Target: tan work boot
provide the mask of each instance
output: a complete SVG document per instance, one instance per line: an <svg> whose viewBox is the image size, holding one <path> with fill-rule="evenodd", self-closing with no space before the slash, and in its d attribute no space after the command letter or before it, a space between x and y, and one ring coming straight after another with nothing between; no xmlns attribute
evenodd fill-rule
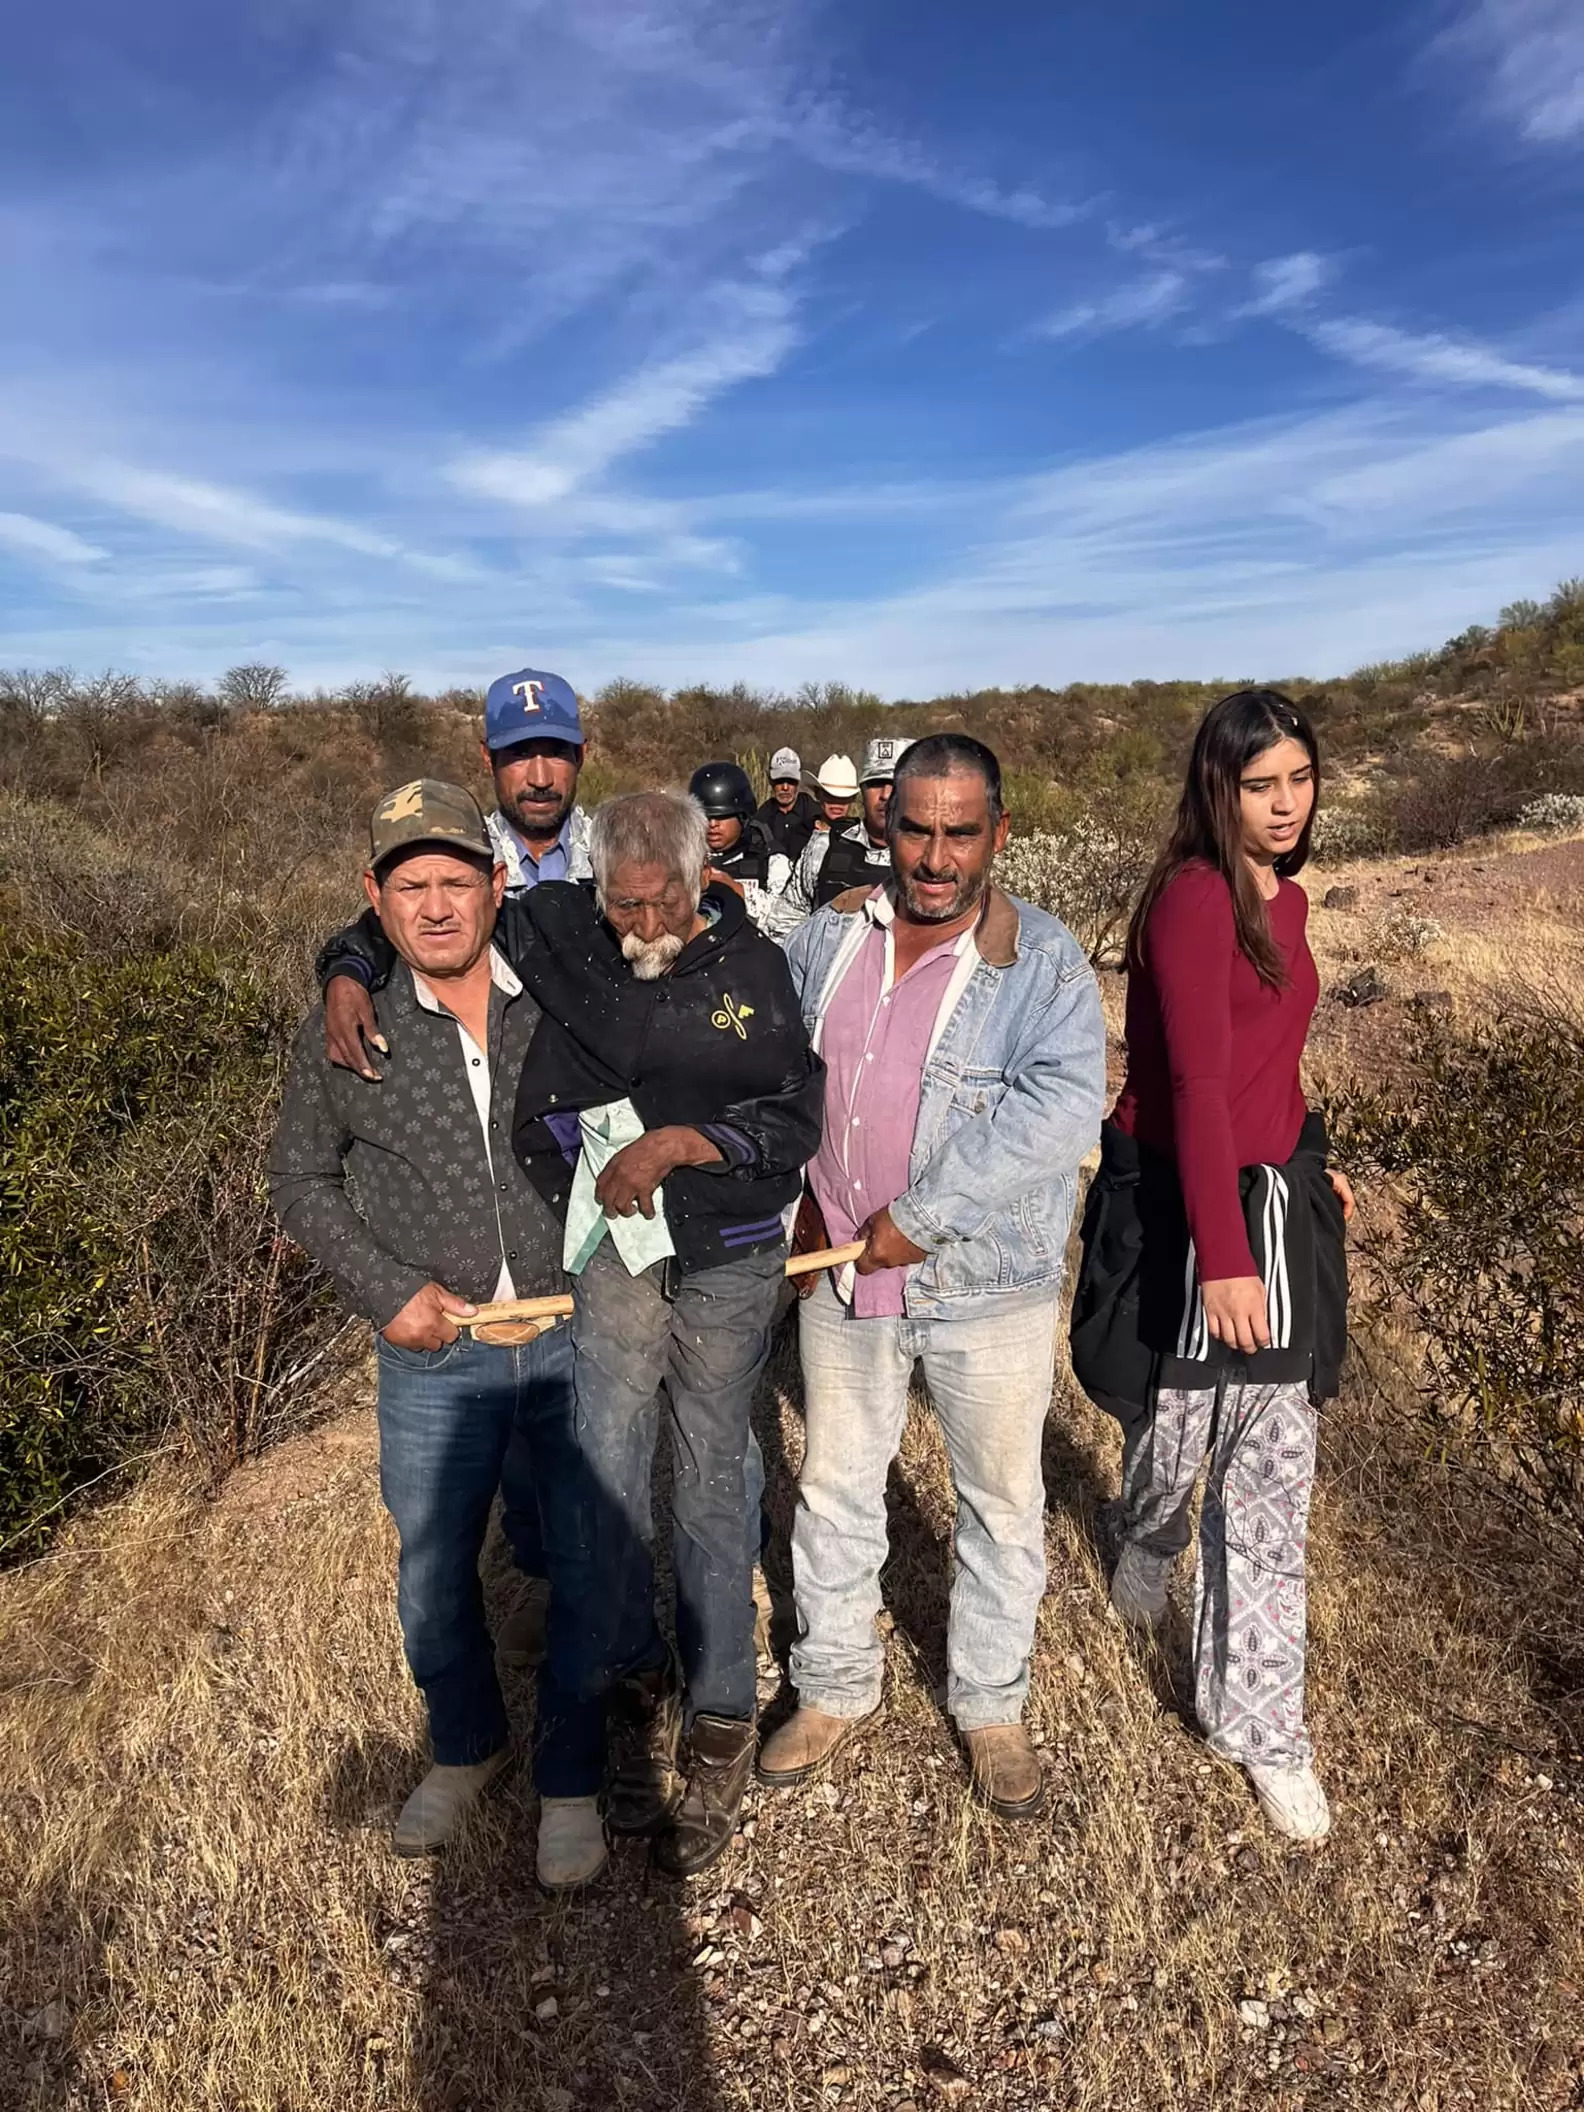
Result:
<svg viewBox="0 0 1584 2112"><path fill-rule="evenodd" d="M1045 1800L1045 1781L1037 1755L1028 1734L1021 1722L966 1730L961 1733L968 1757L973 1788L984 1803L1001 1818L1029 1818L1039 1815Z"/></svg>
<svg viewBox="0 0 1584 2112"><path fill-rule="evenodd" d="M409 1857L431 1853L447 1844L485 1788L507 1765L511 1752L504 1747L480 1763L461 1766L434 1765L406 1800L394 1830L392 1844L396 1854Z"/></svg>
<svg viewBox="0 0 1584 2112"><path fill-rule="evenodd" d="M496 1636L496 1655L501 1665L514 1669L531 1669L542 1663L545 1657L550 1584L547 1578L531 1577L526 1580L520 1603L502 1622Z"/></svg>
<svg viewBox="0 0 1584 2112"><path fill-rule="evenodd" d="M858 1718L839 1717L803 1705L761 1746L757 1770L760 1783L773 1788L790 1787L809 1778L879 1715L878 1708Z"/></svg>
<svg viewBox="0 0 1584 2112"><path fill-rule="evenodd" d="M578 1891L593 1882L605 1868L610 1854L596 1796L542 1799L536 1853L536 1879L545 1892L560 1893Z"/></svg>

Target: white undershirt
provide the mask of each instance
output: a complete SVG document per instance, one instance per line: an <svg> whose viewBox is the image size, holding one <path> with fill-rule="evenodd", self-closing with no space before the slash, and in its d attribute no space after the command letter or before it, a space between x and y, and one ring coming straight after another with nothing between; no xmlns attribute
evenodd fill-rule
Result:
<svg viewBox="0 0 1584 2112"><path fill-rule="evenodd" d="M415 994L422 1009L447 1015L454 1019L464 1059L467 1080L478 1119L487 1163L490 1167L492 1196L499 1194L494 1179L494 1165L491 1144L491 1083L487 1052L478 1045L462 1021L443 1004L416 969L411 971ZM492 945L489 955L492 983L512 998L522 993L522 984L499 950ZM503 1232L496 1203L497 1231L501 1249L501 1267L491 1298L495 1301L515 1299L516 1292L506 1258Z"/></svg>

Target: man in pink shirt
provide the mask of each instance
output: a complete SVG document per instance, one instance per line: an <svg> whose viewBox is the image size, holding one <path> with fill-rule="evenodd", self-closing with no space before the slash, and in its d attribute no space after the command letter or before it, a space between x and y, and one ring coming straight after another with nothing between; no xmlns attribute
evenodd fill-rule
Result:
<svg viewBox="0 0 1584 2112"><path fill-rule="evenodd" d="M898 764L888 822L893 867L885 885L856 887L817 913L786 943L809 1034L827 1066L823 1141L807 1177L831 1243L863 1237L866 1252L834 1282L826 1276L799 1309L807 1442L792 1542L799 1634L790 1665L800 1707L762 1747L758 1771L768 1786L792 1785L826 1763L880 1707L885 1648L875 1626L887 1541L884 1485L904 1428L912 1369L920 1359L947 1444L958 1501L946 1700L966 1750L975 1791L1003 1817L1033 1817L1043 1805L1043 1776L1022 1718L1045 1568L1041 1440L1052 1384L1057 1305L1079 1161L1097 1137L1104 1096L1104 1033L1095 981L1082 951L1057 920L993 887L990 868L1009 831L994 753L964 735L933 735L912 746Z"/></svg>

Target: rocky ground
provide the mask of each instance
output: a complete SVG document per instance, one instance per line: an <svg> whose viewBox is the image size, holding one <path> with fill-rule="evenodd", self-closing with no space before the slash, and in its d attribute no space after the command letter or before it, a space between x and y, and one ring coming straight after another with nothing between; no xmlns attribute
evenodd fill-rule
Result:
<svg viewBox="0 0 1584 2112"><path fill-rule="evenodd" d="M585 1901L549 1903L533 1887L534 1801L524 1768L504 1778L456 1852L417 1866L388 1853L389 1823L423 1763L419 1714L402 1668L366 1371L353 1368L326 1424L231 1478L215 1501L178 1477L158 1478L79 1523L46 1559L0 1582L0 2106L304 2112L532 2112L965 2107L1154 2112L1186 2106L1555 2112L1584 2105L1584 1727L1576 1580L1551 1573L1454 1470L1423 1458L1397 1400L1363 1361L1325 1425L1313 1544L1311 1719L1338 1823L1319 1850L1289 1849L1265 1832L1239 1775L1209 1760L1192 1731L1185 1658L1190 1575L1164 1650L1133 1643L1106 1616L1103 1513L1117 1473L1115 1432L1061 1382L1047 1433L1049 1567L1030 1716L1051 1781L1049 1814L1017 1827L973 1805L941 1698L950 1521L943 1451L921 1398L891 1483L887 1715L822 1783L749 1801L739 1839L718 1872L683 1888L656 1879L631 1844ZM1384 1060L1388 1019L1425 991L1467 1007L1493 987L1493 957L1557 962L1575 934L1584 845L1466 855L1315 876L1315 936L1328 989L1373 964L1392 987L1376 1004L1322 1007L1323 1062ZM760 1403L778 1529L769 1567L781 1603L801 1428L796 1361L783 1338ZM1438 933L1388 958L1387 920L1425 904ZM489 1561L495 1610L512 1595L497 1545ZM787 1705L779 1668L766 1667L765 1714ZM531 1728L529 1688L511 1683L518 1734ZM1327 887L1355 886L1352 904L1320 908Z"/></svg>

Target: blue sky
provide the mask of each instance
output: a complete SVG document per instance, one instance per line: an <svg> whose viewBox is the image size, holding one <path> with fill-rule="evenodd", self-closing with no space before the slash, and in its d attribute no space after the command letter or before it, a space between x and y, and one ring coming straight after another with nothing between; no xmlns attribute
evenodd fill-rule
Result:
<svg viewBox="0 0 1584 2112"><path fill-rule="evenodd" d="M12 13L0 108L0 661L206 677L243 658L281 661L301 687L400 667L425 684L480 680L524 662L560 669L586 692L613 675L777 685L843 678L893 696L1030 680L1331 672L1440 639L1584 567L1584 14L1580 0L1337 0L1309 9L1252 0L846 0L231 0L65 0Z"/></svg>

